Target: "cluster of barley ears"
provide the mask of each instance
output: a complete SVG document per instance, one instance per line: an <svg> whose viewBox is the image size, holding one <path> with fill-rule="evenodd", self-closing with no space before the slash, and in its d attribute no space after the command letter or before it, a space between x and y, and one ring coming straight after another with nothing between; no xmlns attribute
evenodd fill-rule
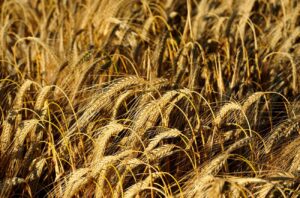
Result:
<svg viewBox="0 0 300 198"><path fill-rule="evenodd" d="M300 3L296 0L75 0L5 0L0 3L0 197L203 197L298 197L300 193L300 138L299 134L300 110Z"/></svg>

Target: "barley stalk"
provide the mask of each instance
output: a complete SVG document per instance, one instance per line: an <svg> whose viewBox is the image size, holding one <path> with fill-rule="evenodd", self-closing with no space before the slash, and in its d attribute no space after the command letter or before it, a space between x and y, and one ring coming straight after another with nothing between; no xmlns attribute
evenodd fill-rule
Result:
<svg viewBox="0 0 300 198"><path fill-rule="evenodd" d="M170 91L165 94L159 99L155 101L153 101L148 105L143 108L135 117L137 118L135 122L133 127L134 133L132 133L129 137L128 143L129 141L132 147L136 146L138 140L138 136L140 136L148 129L152 126L157 119L161 112L164 107L169 103L172 98L178 94L178 91Z"/></svg>
<svg viewBox="0 0 300 198"><path fill-rule="evenodd" d="M286 137L290 136L291 133L296 130L299 129L299 123L296 121L292 119L288 119L280 124L273 130L271 134L266 141L267 142L266 149L266 153L269 153L271 150L274 144L284 137Z"/></svg>
<svg viewBox="0 0 300 198"><path fill-rule="evenodd" d="M5 152L11 143L12 137L13 139L13 134L12 130L13 130L15 124L14 124L16 116L17 116L18 112L13 110L14 111L10 111L8 115L6 120L4 121L3 125L3 129L1 135L1 152L2 154L5 153Z"/></svg>
<svg viewBox="0 0 300 198"><path fill-rule="evenodd" d="M107 91L100 95L101 96L92 101L84 111L82 116L79 118L77 122L77 126L83 127L84 126L94 117L99 110L108 106L111 101L111 98L117 93L122 90L131 86L134 86L139 85L144 83L146 82L142 79L137 77L128 77L126 78L121 80L115 83L111 86L109 87ZM70 132L73 131L72 129Z"/></svg>
<svg viewBox="0 0 300 198"><path fill-rule="evenodd" d="M238 111L242 110L241 104L240 106L239 104L232 102L231 102L227 104L222 107L215 118L214 117L213 124L216 126L220 126L222 122L226 117L227 114L233 111L240 110Z"/></svg>
<svg viewBox="0 0 300 198"><path fill-rule="evenodd" d="M261 98L265 93L263 92L257 92L253 94L248 97L245 101L242 106L242 111L245 112L249 109L250 106Z"/></svg>
<svg viewBox="0 0 300 198"><path fill-rule="evenodd" d="M21 146L22 148L23 142L24 144L25 139L30 132L35 132L35 130L39 122L39 120L33 119L31 120L27 120L22 122L19 126L15 136L14 146L12 147L17 151Z"/></svg>
<svg viewBox="0 0 300 198"><path fill-rule="evenodd" d="M112 136L116 135L125 128L124 127L124 126L120 124L113 122L112 122L102 129L100 133L98 138L95 141L95 145L96 143L93 153L93 161L96 161L103 158L104 157L104 153L106 149L106 146L109 140Z"/></svg>
<svg viewBox="0 0 300 198"><path fill-rule="evenodd" d="M27 182L28 181L32 181L36 180L40 178L44 167L46 164L46 159L44 158L40 158L42 159L36 159L32 161L32 164L29 170L32 172L26 177Z"/></svg>
<svg viewBox="0 0 300 198"><path fill-rule="evenodd" d="M145 152L149 152L153 150L158 144L158 143L164 139L169 138L177 137L181 135L181 132L179 130L175 129L171 129L166 131L162 133L161 133L154 137L148 145L145 150Z"/></svg>
<svg viewBox="0 0 300 198"><path fill-rule="evenodd" d="M17 109L21 109L23 106L23 99L25 95L27 90L34 84L34 82L30 80L26 80L19 89L17 94L16 95L15 99L14 106L13 108L19 110Z"/></svg>
<svg viewBox="0 0 300 198"><path fill-rule="evenodd" d="M113 120L116 120L117 119L117 115L119 110L121 106L126 100L127 99L133 95L134 93L135 95L135 91L131 90L127 91L124 94L120 95L115 103L114 108L113 106L113 111L112 116Z"/></svg>
<svg viewBox="0 0 300 198"><path fill-rule="evenodd" d="M105 174L109 166L114 166L115 162L116 163L123 158L131 154L133 152L130 150L128 150L114 156L107 156L92 163L90 168L87 168L81 169L73 174L71 176L68 182L67 182L65 191L63 196L64 198L71 197L78 193L82 188L94 179L96 179L100 176L101 177L105 177ZM99 185L100 187L101 188L95 191L103 190L102 189L104 178L97 182L101 182Z"/></svg>
<svg viewBox="0 0 300 198"><path fill-rule="evenodd" d="M126 192L125 190L124 197L125 198L131 198L136 196L134 195L136 195L143 190L148 187L150 187L151 183L153 183L156 178L157 178L162 174L158 173L153 173L146 178L146 179L139 182L130 187Z"/></svg>
<svg viewBox="0 0 300 198"><path fill-rule="evenodd" d="M10 186L14 186L22 184L26 183L24 182L26 181L22 178L16 177L12 177L14 178L5 178L4 180L0 181L0 185L1 189L2 189L6 188Z"/></svg>
<svg viewBox="0 0 300 198"><path fill-rule="evenodd" d="M42 88L39 93L36 100L34 108L36 111L40 111L44 106L44 104L48 96L51 92L53 88L52 86L46 86Z"/></svg>

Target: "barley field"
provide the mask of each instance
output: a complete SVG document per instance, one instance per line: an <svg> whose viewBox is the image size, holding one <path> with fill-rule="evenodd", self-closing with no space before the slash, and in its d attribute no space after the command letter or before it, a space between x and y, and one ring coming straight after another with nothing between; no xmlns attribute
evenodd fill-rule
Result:
<svg viewBox="0 0 300 198"><path fill-rule="evenodd" d="M143 197L207 198L216 197L300 197L300 2L296 0L2 0L0 7L0 197L60 197L65 198L78 197L109 197L120 198Z"/></svg>

